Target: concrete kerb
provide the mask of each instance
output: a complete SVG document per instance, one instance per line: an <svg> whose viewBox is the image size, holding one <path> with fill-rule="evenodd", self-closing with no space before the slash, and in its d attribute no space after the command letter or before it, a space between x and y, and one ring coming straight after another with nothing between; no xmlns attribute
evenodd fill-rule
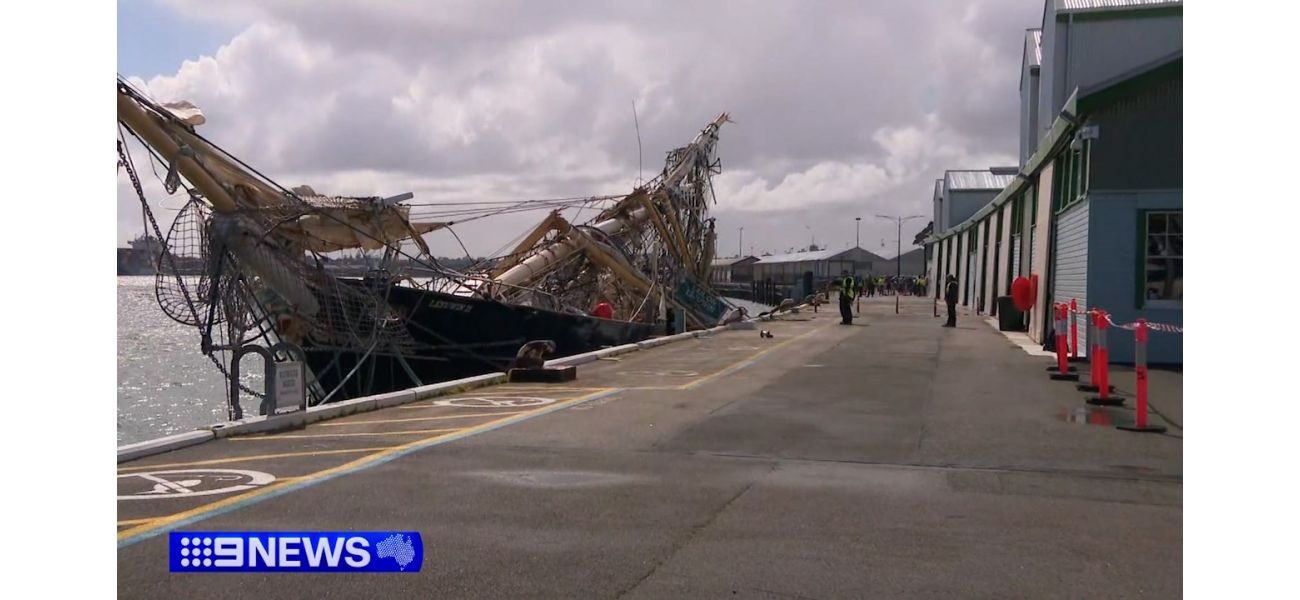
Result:
<svg viewBox="0 0 1300 600"><path fill-rule="evenodd" d="M236 421L206 426L197 431L182 433L118 447L118 463L125 462L226 437L298 428L317 422L409 403L437 396L447 395L506 382L506 373L496 372L487 374L319 406L280 415L251 417ZM656 347L677 341L709 336L732 328L731 323L704 330L691 331L546 361L545 366L564 366L585 364L604 358ZM758 321L757 316L745 322Z"/></svg>
<svg viewBox="0 0 1300 600"><path fill-rule="evenodd" d="M214 439L215 435L212 431L198 430L171 435L155 439L126 445L118 447L118 463L203 443Z"/></svg>

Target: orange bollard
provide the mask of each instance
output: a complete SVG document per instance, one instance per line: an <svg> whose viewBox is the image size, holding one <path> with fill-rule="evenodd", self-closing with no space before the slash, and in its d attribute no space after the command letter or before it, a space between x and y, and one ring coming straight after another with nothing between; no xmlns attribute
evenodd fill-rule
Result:
<svg viewBox="0 0 1300 600"><path fill-rule="evenodd" d="M1071 372L1073 368L1067 366L1067 350L1066 327L1068 306L1063 303L1054 303L1053 308L1055 323L1055 331L1057 362L1057 372L1049 374L1052 380L1059 380L1078 381L1078 374Z"/></svg>
<svg viewBox="0 0 1300 600"><path fill-rule="evenodd" d="M1149 333L1145 319L1137 319L1138 327L1136 331L1135 368L1137 402L1136 411L1136 422L1134 426L1119 426L1118 429L1137 432L1160 433L1167 431L1166 427L1148 425L1148 372L1146 364L1146 350Z"/></svg>
<svg viewBox="0 0 1300 600"><path fill-rule="evenodd" d="M1098 389L1098 396L1090 397L1086 400L1089 404L1110 406L1121 405L1125 402L1123 398L1115 397L1109 393L1114 389L1109 385L1108 376L1108 319L1105 311L1099 311L1097 325L1098 348L1097 353L1097 372L1098 378L1096 382Z"/></svg>
<svg viewBox="0 0 1300 600"><path fill-rule="evenodd" d="M1085 313L1088 334L1087 339L1089 346L1088 354L1086 358L1089 364L1090 372L1088 383L1076 385L1076 390L1088 392L1095 392L1099 391L1098 382L1100 378L1099 372L1098 347L1097 323L1100 318L1100 309L1092 308ZM1108 393L1114 391L1113 386L1108 389Z"/></svg>

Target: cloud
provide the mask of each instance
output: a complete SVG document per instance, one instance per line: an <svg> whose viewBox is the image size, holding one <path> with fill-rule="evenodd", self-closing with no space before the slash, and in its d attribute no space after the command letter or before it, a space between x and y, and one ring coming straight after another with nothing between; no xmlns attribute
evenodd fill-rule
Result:
<svg viewBox="0 0 1300 600"><path fill-rule="evenodd" d="M387 194L414 191L418 202L524 199L627 191L640 173L657 174L665 152L687 141L720 111L730 111L737 122L723 128L719 149L724 173L715 180L721 247L730 248L741 225L776 246L800 243L805 235L780 226L794 212L838 244L854 239L841 222L848 213L927 211L932 181L947 168L977 168L1015 161L1017 86L1023 29L1037 25L1042 7L1024 1L892 3L829 2L713 3L567 3L562 11L547 3L464 0L429 6L395 0L362 3L167 0L177 18L241 29L214 54L185 61L174 73L138 82L160 99L190 99L210 117L200 132L285 185L305 183L332 194ZM519 215L489 226L468 227L474 253L492 251L530 225L531 215ZM126 216L139 211L133 192L119 184L121 240L139 232ZM436 234L429 237L434 250L459 253L459 243ZM863 232L883 235L883 225L863 223ZM640 153L631 109L634 101L640 126Z"/></svg>

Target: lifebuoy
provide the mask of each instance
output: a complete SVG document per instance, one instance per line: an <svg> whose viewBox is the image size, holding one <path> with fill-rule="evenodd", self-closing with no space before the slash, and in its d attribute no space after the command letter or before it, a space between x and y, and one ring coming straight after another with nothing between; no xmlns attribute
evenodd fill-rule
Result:
<svg viewBox="0 0 1300 600"><path fill-rule="evenodd" d="M1023 312L1027 311L1032 308L1034 301L1034 296L1031 281L1024 277L1017 277L1012 283L1011 292L1013 303L1017 309Z"/></svg>

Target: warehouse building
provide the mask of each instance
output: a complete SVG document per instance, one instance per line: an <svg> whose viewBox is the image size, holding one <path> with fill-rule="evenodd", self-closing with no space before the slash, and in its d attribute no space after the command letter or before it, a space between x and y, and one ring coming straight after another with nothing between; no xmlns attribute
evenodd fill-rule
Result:
<svg viewBox="0 0 1300 600"><path fill-rule="evenodd" d="M832 278L840 276L843 271L862 277L875 273L887 263L892 267L893 263L859 247L842 250L826 250L762 256L753 265L753 275L757 281L771 281L779 285L790 285L803 281L805 273L811 272L816 283L820 284Z"/></svg>
<svg viewBox="0 0 1300 600"><path fill-rule="evenodd" d="M1041 28L1026 31L1021 73L1020 168L989 203L958 223L946 222L937 201L935 233L926 242L932 258L928 269L937 280L951 273L958 275L963 290L961 301L972 313L993 312L995 297L1009 294L1012 280L1022 275L1037 282L1036 302L1023 321L1032 340L1046 343L1051 324L1048 314L1052 302L1076 300L1081 310L1096 306L1109 312L1115 322L1130 322L1138 318L1182 326L1182 2L1174 0L1047 0ZM1182 364L1181 334L1152 335L1147 358L1153 363ZM1132 362L1134 350L1131 335L1111 337L1110 356L1116 362Z"/></svg>
<svg viewBox="0 0 1300 600"><path fill-rule="evenodd" d="M757 262L759 258L752 256L716 258L711 262L710 281L715 284L724 283L748 283L753 281L753 264Z"/></svg>

